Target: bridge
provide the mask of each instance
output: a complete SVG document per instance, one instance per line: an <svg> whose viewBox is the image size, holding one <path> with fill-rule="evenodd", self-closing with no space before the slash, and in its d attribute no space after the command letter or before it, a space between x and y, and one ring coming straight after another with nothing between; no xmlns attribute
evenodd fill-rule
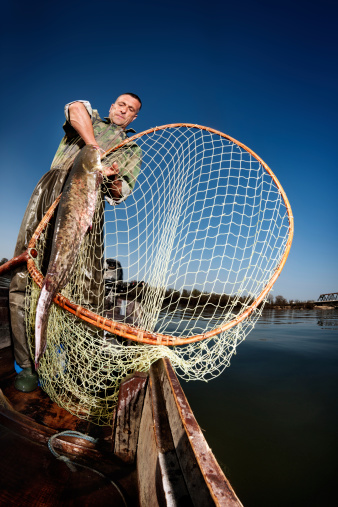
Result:
<svg viewBox="0 0 338 507"><path fill-rule="evenodd" d="M337 306L338 308L338 292L335 293L321 294L318 299L315 303L316 305L320 305Z"/></svg>

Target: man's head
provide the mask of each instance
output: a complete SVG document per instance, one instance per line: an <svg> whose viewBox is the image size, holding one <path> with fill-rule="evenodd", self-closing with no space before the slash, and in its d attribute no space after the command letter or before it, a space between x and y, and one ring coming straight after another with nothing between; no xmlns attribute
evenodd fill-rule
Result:
<svg viewBox="0 0 338 507"><path fill-rule="evenodd" d="M109 111L109 117L111 121L115 124L124 128L136 119L138 113L141 108L142 104L140 98L136 95L132 93L126 93L121 95L120 95L112 105Z"/></svg>

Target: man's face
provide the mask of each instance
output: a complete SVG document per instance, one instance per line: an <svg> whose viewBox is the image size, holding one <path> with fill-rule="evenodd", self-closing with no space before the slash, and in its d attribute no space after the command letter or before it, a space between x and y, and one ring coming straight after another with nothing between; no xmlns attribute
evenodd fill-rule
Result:
<svg viewBox="0 0 338 507"><path fill-rule="evenodd" d="M125 94L118 97L116 101L111 106L109 113L109 117L111 121L115 124L124 128L132 122L137 116L140 106L139 101L129 95Z"/></svg>

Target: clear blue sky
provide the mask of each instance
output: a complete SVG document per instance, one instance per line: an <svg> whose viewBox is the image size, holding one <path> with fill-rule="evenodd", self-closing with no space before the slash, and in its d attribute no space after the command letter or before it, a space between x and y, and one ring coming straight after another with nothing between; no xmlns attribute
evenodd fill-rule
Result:
<svg viewBox="0 0 338 507"><path fill-rule="evenodd" d="M172 122L190 122L208 126L224 132L243 142L260 155L276 174L288 196L295 216L295 238L287 264L275 286L274 295L281 294L288 299L316 299L320 293L338 291L337 188L337 85L337 1L312 2L295 0L219 1L142 1L114 2L110 1L32 2L5 0L2 4L1 56L2 68L1 91L2 96L0 222L0 257L12 257L19 227L30 195L40 177L48 170L62 133L64 104L75 99L88 99L104 117L119 92L133 91L141 96L144 106L133 126L137 131Z"/></svg>

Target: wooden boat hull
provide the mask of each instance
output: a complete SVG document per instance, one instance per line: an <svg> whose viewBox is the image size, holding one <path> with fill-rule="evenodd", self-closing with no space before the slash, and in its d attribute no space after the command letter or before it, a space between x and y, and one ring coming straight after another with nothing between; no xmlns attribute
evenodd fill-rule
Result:
<svg viewBox="0 0 338 507"><path fill-rule="evenodd" d="M207 506L211 505L236 506L241 504L221 469L209 447L193 414L180 384L168 359L157 361L150 369L148 388L146 393L138 440L137 465L140 505L150 505L150 499L157 499L156 505L182 505Z"/></svg>
<svg viewBox="0 0 338 507"><path fill-rule="evenodd" d="M21 393L15 390L13 382L15 376L12 352L3 331L0 346L0 424L5 432L10 432L11 438L22 439L27 443L36 445L34 455L38 461L41 453L44 460L56 460L50 452L47 459L45 454L48 443L53 436L53 445L58 454L65 456L80 470L84 467L93 472L91 480L88 474L81 484L76 486L77 500L89 505L105 501L102 495L110 496L113 505L158 506L191 505L204 507L214 505L233 507L242 505L213 455L194 416L174 371L168 359L157 361L150 369L149 374L137 372L122 382L113 426L101 428L79 419L53 403L40 388L30 393ZM21 455L0 463L0 477L5 470L13 469L12 486L3 485L0 494L0 505L3 501L32 505L26 481L16 476L19 468L14 465L15 461L27 460L23 444ZM44 494L44 505L58 505L62 483L55 475L54 480L43 487L49 491L48 500ZM8 328L8 312L0 309L2 331ZM5 309L8 302L1 288L0 305ZM66 429L80 432L79 436L61 435ZM97 486L97 472L106 479L103 486ZM95 443L85 439L86 434L97 437ZM0 439L0 453L4 447L4 439ZM18 487L13 488L14 477ZM30 471L24 468L26 476ZM108 492L107 477L110 481Z"/></svg>

